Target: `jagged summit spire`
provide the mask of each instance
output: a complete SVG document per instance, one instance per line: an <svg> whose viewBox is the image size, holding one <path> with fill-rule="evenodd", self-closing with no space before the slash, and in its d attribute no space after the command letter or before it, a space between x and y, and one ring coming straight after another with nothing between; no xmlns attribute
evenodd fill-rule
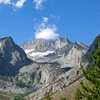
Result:
<svg viewBox="0 0 100 100"><path fill-rule="evenodd" d="M13 41L12 37L11 36L7 36L9 37L0 38L0 41L5 41L3 40L7 41L5 40Z"/></svg>
<svg viewBox="0 0 100 100"><path fill-rule="evenodd" d="M68 45L72 43L69 39L61 37L59 37L54 40L50 40L38 39L33 41L27 42L26 42L20 46L24 49L33 48L40 48L38 49L42 48L40 49L47 48L57 48L55 49L60 48L61 48L65 46L66 45Z"/></svg>

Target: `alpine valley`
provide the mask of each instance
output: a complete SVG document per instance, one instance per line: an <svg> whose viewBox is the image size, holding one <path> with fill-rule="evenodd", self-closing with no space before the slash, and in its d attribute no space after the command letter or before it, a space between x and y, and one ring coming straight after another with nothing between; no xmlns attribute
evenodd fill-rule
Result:
<svg viewBox="0 0 100 100"><path fill-rule="evenodd" d="M82 73L80 67L84 66L85 71L86 70L90 61L90 56L92 52L96 49L97 39L97 37L94 41L90 48L86 45L81 42L73 42L66 38L64 38L60 37L54 40L47 40L39 39L32 41L25 42L21 45L19 46L15 43L11 37L7 37L3 38L0 38L0 92L5 93L12 93L16 95L24 94L25 96L25 100L39 100L45 97L49 94L54 93L59 90L63 89L82 77Z"/></svg>

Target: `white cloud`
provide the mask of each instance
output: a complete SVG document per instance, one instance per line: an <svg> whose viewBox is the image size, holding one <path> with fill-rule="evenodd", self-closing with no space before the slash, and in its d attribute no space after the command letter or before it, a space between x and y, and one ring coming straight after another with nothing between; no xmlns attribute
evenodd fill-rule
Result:
<svg viewBox="0 0 100 100"><path fill-rule="evenodd" d="M60 17L56 15L52 15L51 13L50 17L56 20L59 20L60 18Z"/></svg>
<svg viewBox="0 0 100 100"><path fill-rule="evenodd" d="M12 6L13 7L17 8L21 8L25 5L23 4L28 0L0 0L0 4L8 4ZM43 8L43 3L48 0L33 0L33 1L35 5L35 9L39 9Z"/></svg>
<svg viewBox="0 0 100 100"><path fill-rule="evenodd" d="M16 8L22 8L23 6L26 1L27 0L18 0L16 4L15 5Z"/></svg>
<svg viewBox="0 0 100 100"><path fill-rule="evenodd" d="M14 0L0 0L0 4L8 4L14 7L18 8L22 8L23 7L25 2L27 1L25 0L17 0L16 4Z"/></svg>
<svg viewBox="0 0 100 100"><path fill-rule="evenodd" d="M36 24L34 27L35 30L37 31L41 29L46 28L46 24L48 23L49 19L48 17L44 17L41 19L43 20L37 23Z"/></svg>
<svg viewBox="0 0 100 100"><path fill-rule="evenodd" d="M0 0L0 4L11 4L11 0Z"/></svg>
<svg viewBox="0 0 100 100"><path fill-rule="evenodd" d="M43 29L42 29L39 31L35 33L35 38L38 39L45 39L46 40L55 39L60 36L59 35L57 32L57 29L54 27L48 27Z"/></svg>
<svg viewBox="0 0 100 100"><path fill-rule="evenodd" d="M57 32L57 29L55 25L54 24L50 25L48 25L49 18L48 17L44 17L43 16L42 21L38 22L35 26L34 29L36 30L35 34L35 38L38 39L45 39L46 40L55 39L60 36L59 35Z"/></svg>
<svg viewBox="0 0 100 100"><path fill-rule="evenodd" d="M43 8L43 3L47 0L34 0L35 5L35 9L39 9Z"/></svg>
<svg viewBox="0 0 100 100"><path fill-rule="evenodd" d="M49 19L47 17L43 17L43 22L46 23L47 23Z"/></svg>

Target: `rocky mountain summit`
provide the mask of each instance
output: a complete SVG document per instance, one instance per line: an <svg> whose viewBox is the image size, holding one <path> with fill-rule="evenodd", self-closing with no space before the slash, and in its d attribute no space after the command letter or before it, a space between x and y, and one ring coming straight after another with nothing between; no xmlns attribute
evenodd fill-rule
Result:
<svg viewBox="0 0 100 100"><path fill-rule="evenodd" d="M35 41L27 42L20 46L24 49L24 50L29 58L37 62L58 62L62 68L80 66L80 62L83 55L87 52L88 48L89 47L80 42L76 42L74 43L69 40L65 38L59 38L55 40L44 40L40 39Z"/></svg>
<svg viewBox="0 0 100 100"><path fill-rule="evenodd" d="M11 37L4 37L6 38L1 38L0 41L0 75L13 75L18 74L19 69L25 65L27 64L27 57L25 53L19 46L15 44Z"/></svg>
<svg viewBox="0 0 100 100"><path fill-rule="evenodd" d="M61 89L77 79L80 78L81 74L80 70L80 66L82 62L82 60L84 56L88 50L89 49L88 46L87 46L80 42L74 42L74 43L69 40L65 38L58 38L55 40L46 40L40 39L28 42L26 42L19 47L19 46L15 44L11 37L8 37L0 39L0 69L1 67L0 74L2 76L0 79L0 91L6 92L17 93L17 94L32 93L27 96L31 98L34 100L38 100L50 93L56 92L57 90ZM10 77L5 77L2 75L6 75ZM34 99L33 97L34 95Z"/></svg>
<svg viewBox="0 0 100 100"><path fill-rule="evenodd" d="M45 51L49 49L50 50L51 48L51 50L64 47L66 45L70 44L71 42L71 41L65 38L62 38L60 37L54 40L50 40L38 39L33 41L27 42L26 42L21 45L23 49L30 49L34 48L35 51Z"/></svg>

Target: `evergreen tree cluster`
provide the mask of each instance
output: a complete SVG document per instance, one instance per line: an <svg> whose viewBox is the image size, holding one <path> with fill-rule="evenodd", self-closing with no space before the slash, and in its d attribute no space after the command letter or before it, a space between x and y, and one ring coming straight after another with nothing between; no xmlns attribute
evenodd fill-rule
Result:
<svg viewBox="0 0 100 100"><path fill-rule="evenodd" d="M88 84L86 85L85 83L81 82L81 88L77 91L77 95L76 99L79 100L100 100L100 35L98 35L97 39L98 43L97 41L98 45L97 43L97 49L91 54L92 60L92 61L89 65L89 67L87 71L87 72L84 73L85 78L88 80Z"/></svg>

